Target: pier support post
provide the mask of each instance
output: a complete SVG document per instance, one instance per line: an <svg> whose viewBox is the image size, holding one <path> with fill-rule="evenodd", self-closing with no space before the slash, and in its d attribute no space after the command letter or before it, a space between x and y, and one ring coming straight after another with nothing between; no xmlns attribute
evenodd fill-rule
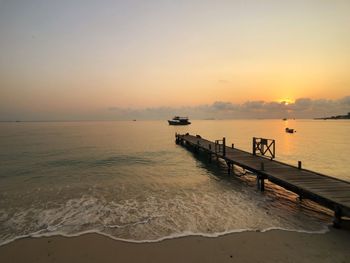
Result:
<svg viewBox="0 0 350 263"><path fill-rule="evenodd" d="M265 187L264 179L265 181L265 176L261 175L257 175L257 189L261 191L262 192L264 191Z"/></svg>
<svg viewBox="0 0 350 263"><path fill-rule="evenodd" d="M342 212L340 207L338 206L336 206L334 212L333 227L336 228L340 228L341 226L342 218L341 220L342 214Z"/></svg>
<svg viewBox="0 0 350 263"><path fill-rule="evenodd" d="M253 155L256 155L256 139L257 138L253 137L252 147L252 151Z"/></svg>
<svg viewBox="0 0 350 263"><path fill-rule="evenodd" d="M264 187L265 189L264 184L265 176L261 174L259 174L258 177L258 189L260 189L260 191L264 191ZM263 171L265 170L264 163L265 162L261 162L261 165L260 170Z"/></svg>
<svg viewBox="0 0 350 263"><path fill-rule="evenodd" d="M226 140L224 136L222 142L223 140L223 155L225 158L226 152Z"/></svg>
<svg viewBox="0 0 350 263"><path fill-rule="evenodd" d="M302 167L302 162L300 161L298 161L298 169L300 169L301 171Z"/></svg>
<svg viewBox="0 0 350 263"><path fill-rule="evenodd" d="M262 191L263 193L264 189L264 177L261 177L260 182L260 191Z"/></svg>

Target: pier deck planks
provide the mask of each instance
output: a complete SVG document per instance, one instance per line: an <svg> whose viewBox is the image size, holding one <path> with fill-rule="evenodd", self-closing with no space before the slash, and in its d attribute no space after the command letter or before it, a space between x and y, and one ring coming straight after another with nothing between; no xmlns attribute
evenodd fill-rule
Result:
<svg viewBox="0 0 350 263"><path fill-rule="evenodd" d="M315 172L306 170L277 161L273 160L238 149L225 146L225 155L220 151L215 152L215 142L187 134L183 135L176 134L177 138L188 145L203 150L209 154L225 160L229 164L233 164L254 172L257 176L260 175L272 182L298 194L304 198L308 198L337 212L341 209L341 216L350 216L350 182L345 181ZM264 170L261 170L261 163L264 163Z"/></svg>

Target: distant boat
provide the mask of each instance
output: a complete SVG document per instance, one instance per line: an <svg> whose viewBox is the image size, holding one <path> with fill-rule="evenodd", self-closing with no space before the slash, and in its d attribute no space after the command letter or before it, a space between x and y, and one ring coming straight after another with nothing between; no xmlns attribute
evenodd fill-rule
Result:
<svg viewBox="0 0 350 263"><path fill-rule="evenodd" d="M188 125L192 123L188 121L188 117L183 117L175 116L172 120L168 120L169 125Z"/></svg>
<svg viewBox="0 0 350 263"><path fill-rule="evenodd" d="M281 119L284 121L285 121L288 119L286 118Z"/></svg>
<svg viewBox="0 0 350 263"><path fill-rule="evenodd" d="M292 133L297 132L295 130L287 127L286 129L285 127L285 131L288 133Z"/></svg>

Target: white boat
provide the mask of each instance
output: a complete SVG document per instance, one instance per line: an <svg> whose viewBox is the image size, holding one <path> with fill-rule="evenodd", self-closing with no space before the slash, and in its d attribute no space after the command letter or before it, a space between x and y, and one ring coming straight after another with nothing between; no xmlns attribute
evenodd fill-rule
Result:
<svg viewBox="0 0 350 263"><path fill-rule="evenodd" d="M172 120L168 120L169 125L188 125L192 123L188 121L188 117L183 117L175 116Z"/></svg>

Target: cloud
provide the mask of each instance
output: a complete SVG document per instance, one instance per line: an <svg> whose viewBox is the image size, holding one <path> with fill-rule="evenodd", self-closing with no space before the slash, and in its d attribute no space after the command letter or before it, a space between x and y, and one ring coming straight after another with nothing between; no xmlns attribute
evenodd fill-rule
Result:
<svg viewBox="0 0 350 263"><path fill-rule="evenodd" d="M131 119L135 118L148 119L166 119L171 117L174 115L181 115L188 116L193 119L204 119L208 118L225 119L259 118L311 118L345 114L350 111L350 96L349 96L336 100L330 100L322 99L314 100L310 98L298 98L294 103L278 102L271 101L267 102L262 100L248 101L240 104L224 101L215 101L214 103L207 105L201 105L190 107L185 107L173 108L165 107L142 109L135 110L131 109L121 109L117 107L110 107L109 110L115 111L117 116L123 119Z"/></svg>
<svg viewBox="0 0 350 263"><path fill-rule="evenodd" d="M249 111L258 111L263 109L264 107L265 102L263 101L248 101L246 102L241 105L240 106L241 109Z"/></svg>
<svg viewBox="0 0 350 263"><path fill-rule="evenodd" d="M350 96L347 96L339 100L340 104L347 105L345 106L350 106Z"/></svg>
<svg viewBox="0 0 350 263"><path fill-rule="evenodd" d="M211 104L204 104L195 106L177 107L153 107L140 109L130 108L123 108L116 106L111 106L107 108L96 110L87 109L79 112L68 111L62 112L40 112L19 110L17 111L10 111L5 108L0 109L0 120L97 120L130 120L134 119L141 120L165 120L177 115L190 117L192 119L240 119L285 118L313 118L347 114L350 110L350 95L336 100L303 98L299 98L293 103L278 102L258 100L241 103L234 103L226 101L216 101Z"/></svg>
<svg viewBox="0 0 350 263"><path fill-rule="evenodd" d="M218 101L214 102L211 106L212 109L220 111L230 111L238 109L239 106L229 102L223 102Z"/></svg>
<svg viewBox="0 0 350 263"><path fill-rule="evenodd" d="M313 101L309 98L299 98L301 99L297 99L293 105L292 103L290 107L292 110L299 111L303 111L309 109L313 106Z"/></svg>

